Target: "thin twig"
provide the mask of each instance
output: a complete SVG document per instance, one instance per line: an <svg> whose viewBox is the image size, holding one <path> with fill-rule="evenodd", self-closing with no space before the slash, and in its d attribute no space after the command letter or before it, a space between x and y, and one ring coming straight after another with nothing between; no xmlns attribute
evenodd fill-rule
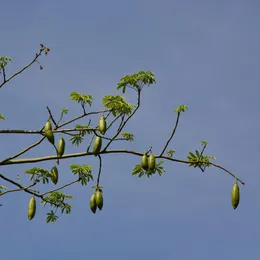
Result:
<svg viewBox="0 0 260 260"><path fill-rule="evenodd" d="M3 66L2 70L3 72L4 84L6 81L6 77L5 68Z"/></svg>
<svg viewBox="0 0 260 260"><path fill-rule="evenodd" d="M102 159L100 155L98 153L99 163L99 171L97 181L97 188L99 186L100 176L101 176L102 164Z"/></svg>
<svg viewBox="0 0 260 260"><path fill-rule="evenodd" d="M55 126L56 128L57 126L57 124L55 120L52 115L51 111L47 105L46 109L47 108L50 118L53 122Z"/></svg>
<svg viewBox="0 0 260 260"><path fill-rule="evenodd" d="M11 183L16 186L19 187L18 191L21 190L23 190L29 193L34 194L34 193L29 190L27 190L31 187L36 185L37 183L37 181L36 181L32 184L27 187L24 187L20 184L8 178L1 174L0 173L0 178L1 178L10 183ZM11 190L9 191L5 191L7 192L0 193L0 197L1 196L9 192L11 192L15 190Z"/></svg>
<svg viewBox="0 0 260 260"><path fill-rule="evenodd" d="M73 184L78 182L80 180L78 179L74 181L73 181L62 186L56 189L51 190L47 192L41 194L39 195L44 196L50 193L60 190Z"/></svg>
<svg viewBox="0 0 260 260"><path fill-rule="evenodd" d="M36 185L37 183L38 182L34 182L34 183L29 185L29 186L21 188L10 190L8 190L4 192L0 193L0 196L4 195L8 193L21 191L26 190L27 190L32 187ZM0 177L2 177L1 175Z"/></svg>
<svg viewBox="0 0 260 260"><path fill-rule="evenodd" d="M175 126L170 137L166 143L166 144L161 153L160 155L161 157L167 148L167 146L168 146L176 131L178 125L180 114L180 112L178 112L176 121Z"/></svg>
<svg viewBox="0 0 260 260"><path fill-rule="evenodd" d="M64 126L80 119L86 116L94 114L98 114L106 112L109 112L110 110L110 109L108 110L103 110L92 112L90 112L86 114L84 114L75 118L64 123L59 126L59 128L63 127Z"/></svg>
<svg viewBox="0 0 260 260"><path fill-rule="evenodd" d="M6 162L18 157L19 156L25 153L34 147L40 144L45 138L46 137L42 137L41 139L28 147L20 152L10 157L5 159L2 161L0 161L0 166L3 165L7 164L6 163Z"/></svg>
<svg viewBox="0 0 260 260"><path fill-rule="evenodd" d="M4 84L5 84L11 80L13 78L20 74L25 70L30 67L33 63L37 61L37 59L45 49L45 47L41 47L40 52L38 53L36 53L36 55L34 59L27 65L24 67L19 71L15 73L7 79L1 84L0 83L0 88L2 88Z"/></svg>
<svg viewBox="0 0 260 260"><path fill-rule="evenodd" d="M115 122L117 121L120 116L121 118L121 115L118 115L108 126L106 130L107 131L114 123Z"/></svg>

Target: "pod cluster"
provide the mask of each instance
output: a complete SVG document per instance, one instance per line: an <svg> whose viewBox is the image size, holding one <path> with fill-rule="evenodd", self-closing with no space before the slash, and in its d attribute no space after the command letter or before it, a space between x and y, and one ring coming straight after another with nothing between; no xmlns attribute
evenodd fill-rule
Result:
<svg viewBox="0 0 260 260"><path fill-rule="evenodd" d="M142 168L146 171L148 170L150 171L154 171L156 166L156 160L154 155L152 154L151 153L148 157L146 153L142 156L141 160L141 164Z"/></svg>
<svg viewBox="0 0 260 260"><path fill-rule="evenodd" d="M91 211L95 214L96 213L96 209L99 208L100 212L102 210L103 206L103 198L102 191L100 190L98 190L91 196L90 201L90 207Z"/></svg>
<svg viewBox="0 0 260 260"><path fill-rule="evenodd" d="M102 145L102 138L98 136L95 139L93 147L93 152L96 157L100 152ZM103 136L106 132L107 128L106 121L104 116L101 116L98 124L98 129L99 131Z"/></svg>

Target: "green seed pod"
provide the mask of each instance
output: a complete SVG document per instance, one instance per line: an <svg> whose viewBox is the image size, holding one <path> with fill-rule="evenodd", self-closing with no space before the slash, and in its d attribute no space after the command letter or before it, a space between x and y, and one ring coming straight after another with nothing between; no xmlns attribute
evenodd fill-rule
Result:
<svg viewBox="0 0 260 260"><path fill-rule="evenodd" d="M28 219L31 220L34 218L36 211L36 201L34 195L30 200L28 206Z"/></svg>
<svg viewBox="0 0 260 260"><path fill-rule="evenodd" d="M102 144L102 138L98 136L97 136L94 143L93 148L93 153L96 155L100 152Z"/></svg>
<svg viewBox="0 0 260 260"><path fill-rule="evenodd" d="M101 191L96 191L96 196L95 196L97 207L100 209L98 210L102 210L103 204L103 196Z"/></svg>
<svg viewBox="0 0 260 260"><path fill-rule="evenodd" d="M52 126L49 120L46 122L44 129L45 135L45 136L49 141L51 143L54 145L54 135L52 130Z"/></svg>
<svg viewBox="0 0 260 260"><path fill-rule="evenodd" d="M145 153L142 157L141 161L141 165L144 170L148 170L148 158L146 154Z"/></svg>
<svg viewBox="0 0 260 260"><path fill-rule="evenodd" d="M60 157L62 157L63 153L64 155L65 147L65 139L64 141L63 137L58 141L57 150L57 155Z"/></svg>
<svg viewBox="0 0 260 260"><path fill-rule="evenodd" d="M51 174L51 179L54 184L56 185L58 181L58 170L56 166L54 166L51 170L52 176Z"/></svg>
<svg viewBox="0 0 260 260"><path fill-rule="evenodd" d="M102 117L100 118L98 128L101 134L104 135L106 131L107 126L106 125L106 121L104 116L100 116Z"/></svg>
<svg viewBox="0 0 260 260"><path fill-rule="evenodd" d="M91 196L90 201L90 207L91 211L95 214L97 207L95 195L97 195L95 193Z"/></svg>
<svg viewBox="0 0 260 260"><path fill-rule="evenodd" d="M152 171L155 169L156 165L156 160L154 155L152 153L148 158L148 169Z"/></svg>
<svg viewBox="0 0 260 260"><path fill-rule="evenodd" d="M50 122L50 120L48 120L45 125L44 130L45 131L52 130L52 126Z"/></svg>
<svg viewBox="0 0 260 260"><path fill-rule="evenodd" d="M233 185L231 195L231 197L232 206L235 210L238 207L240 199L240 192L239 187L237 182Z"/></svg>

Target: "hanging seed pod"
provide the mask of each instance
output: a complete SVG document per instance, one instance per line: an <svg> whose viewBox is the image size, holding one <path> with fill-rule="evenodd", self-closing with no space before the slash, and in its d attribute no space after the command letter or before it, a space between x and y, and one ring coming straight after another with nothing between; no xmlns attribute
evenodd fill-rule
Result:
<svg viewBox="0 0 260 260"><path fill-rule="evenodd" d="M232 207L235 209L238 207L240 199L240 190L237 182L233 185L232 189L231 196Z"/></svg>
<svg viewBox="0 0 260 260"><path fill-rule="evenodd" d="M97 207L100 209L98 210L102 210L103 204L103 197L102 192L98 190L97 192L96 190L96 194L95 196Z"/></svg>
<svg viewBox="0 0 260 260"><path fill-rule="evenodd" d="M57 155L60 157L62 157L63 153L64 155L65 147L65 139L64 141L63 137L58 141L57 150Z"/></svg>
<svg viewBox="0 0 260 260"><path fill-rule="evenodd" d="M156 165L156 160L154 155L152 153L148 158L148 168L151 172L152 171L155 169Z"/></svg>
<svg viewBox="0 0 260 260"><path fill-rule="evenodd" d="M95 214L97 207L95 195L97 195L95 193L91 196L90 201L90 207L91 211Z"/></svg>
<svg viewBox="0 0 260 260"><path fill-rule="evenodd" d="M104 135L106 132L106 127L107 129L105 117L103 116L102 115L99 121L98 128L101 134Z"/></svg>
<svg viewBox="0 0 260 260"><path fill-rule="evenodd" d="M52 182L56 185L58 181L58 170L56 166L54 166L51 170L51 175L52 173L51 178Z"/></svg>
<svg viewBox="0 0 260 260"><path fill-rule="evenodd" d="M45 135L45 136L49 141L51 143L54 145L54 135L52 130L52 126L49 120L46 122L44 129Z"/></svg>
<svg viewBox="0 0 260 260"><path fill-rule="evenodd" d="M28 207L28 219L31 220L34 218L36 211L36 201L34 196L33 195L29 202Z"/></svg>
<svg viewBox="0 0 260 260"><path fill-rule="evenodd" d="M93 153L96 155L100 152L102 144L102 138L98 136L97 136L94 143L93 148Z"/></svg>
<svg viewBox="0 0 260 260"><path fill-rule="evenodd" d="M148 158L146 154L145 153L142 157L141 161L141 165L144 170L148 170Z"/></svg>

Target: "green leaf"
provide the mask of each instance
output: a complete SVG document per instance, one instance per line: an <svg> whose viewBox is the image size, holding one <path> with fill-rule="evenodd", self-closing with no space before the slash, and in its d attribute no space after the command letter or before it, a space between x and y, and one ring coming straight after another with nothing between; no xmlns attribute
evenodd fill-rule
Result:
<svg viewBox="0 0 260 260"><path fill-rule="evenodd" d="M209 143L204 140L202 140L201 143L201 145L207 145Z"/></svg>
<svg viewBox="0 0 260 260"><path fill-rule="evenodd" d="M49 223L53 223L57 221L59 217L55 214L53 210L51 210L48 214L47 212L46 218L46 222Z"/></svg>
<svg viewBox="0 0 260 260"><path fill-rule="evenodd" d="M72 206L70 204L66 204L62 207L61 211L63 214L65 210L66 214L69 214L71 211Z"/></svg>
<svg viewBox="0 0 260 260"><path fill-rule="evenodd" d="M5 120L7 119L1 114L0 115L0 119Z"/></svg>
<svg viewBox="0 0 260 260"><path fill-rule="evenodd" d="M124 138L128 141L130 141L130 142L134 140L134 135L130 133L126 132L125 132L121 134L123 138Z"/></svg>
<svg viewBox="0 0 260 260"><path fill-rule="evenodd" d="M174 112L181 113L186 111L187 109L188 111L188 106L186 105L181 105L175 109L174 108Z"/></svg>
<svg viewBox="0 0 260 260"><path fill-rule="evenodd" d="M195 150L196 155L199 159L200 156L200 152L199 154L198 150Z"/></svg>
<svg viewBox="0 0 260 260"><path fill-rule="evenodd" d="M81 142L85 139L79 134L73 136L68 140L72 142L72 144L78 147L80 143L83 143Z"/></svg>
<svg viewBox="0 0 260 260"><path fill-rule="evenodd" d="M196 158L196 156L191 152L189 152L189 153L192 158Z"/></svg>
<svg viewBox="0 0 260 260"><path fill-rule="evenodd" d="M1 56L0 59L0 72L2 70L7 66L8 62L13 62L13 60L9 57L5 56Z"/></svg>
<svg viewBox="0 0 260 260"><path fill-rule="evenodd" d="M167 154L168 157L172 157L173 155L173 153L177 152L174 150L169 150L167 153Z"/></svg>
<svg viewBox="0 0 260 260"><path fill-rule="evenodd" d="M8 189L6 187L6 186L1 185L0 188L0 195L3 191L4 190Z"/></svg>
<svg viewBox="0 0 260 260"><path fill-rule="evenodd" d="M86 133L90 134L93 133L92 127L89 125L83 125L77 124L76 127L76 129L79 129L79 135L83 137L87 134ZM83 129L85 130L80 130Z"/></svg>
<svg viewBox="0 0 260 260"><path fill-rule="evenodd" d="M68 114L68 109L67 108L63 108L61 111L62 114Z"/></svg>
<svg viewBox="0 0 260 260"><path fill-rule="evenodd" d="M135 175L139 173L143 172L143 170L141 164L137 164L137 166L136 164L132 172L132 175Z"/></svg>

